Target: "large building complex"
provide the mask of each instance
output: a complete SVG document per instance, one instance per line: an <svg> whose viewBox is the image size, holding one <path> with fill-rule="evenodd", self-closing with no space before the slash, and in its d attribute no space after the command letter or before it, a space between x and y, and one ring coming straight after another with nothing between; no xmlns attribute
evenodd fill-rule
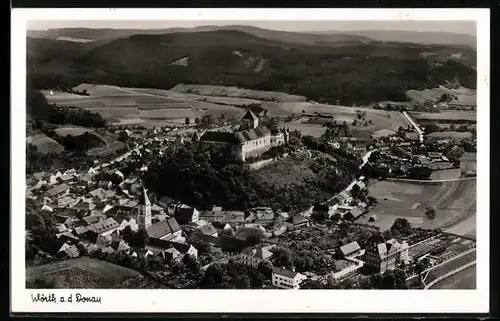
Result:
<svg viewBox="0 0 500 321"><path fill-rule="evenodd" d="M259 124L259 118L249 109L240 120L239 130L234 132L223 132L209 131L203 134L200 138L200 144L206 144L224 146L228 146L228 152L235 158L244 161L250 158L258 157L273 147L288 143L288 132L285 128L276 134L272 134L268 128Z"/></svg>

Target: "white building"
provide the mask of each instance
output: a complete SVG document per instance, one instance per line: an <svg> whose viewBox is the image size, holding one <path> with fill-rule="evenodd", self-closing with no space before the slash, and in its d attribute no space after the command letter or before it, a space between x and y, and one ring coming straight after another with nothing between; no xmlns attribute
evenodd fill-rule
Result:
<svg viewBox="0 0 500 321"><path fill-rule="evenodd" d="M300 273L284 269L274 268L272 274L272 282L273 286L280 288L287 289L300 289L300 283L308 277Z"/></svg>

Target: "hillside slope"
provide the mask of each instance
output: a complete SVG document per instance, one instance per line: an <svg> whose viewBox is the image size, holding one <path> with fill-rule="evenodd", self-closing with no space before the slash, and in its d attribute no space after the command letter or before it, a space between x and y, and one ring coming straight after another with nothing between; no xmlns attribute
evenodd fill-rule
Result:
<svg viewBox="0 0 500 321"><path fill-rule="evenodd" d="M169 89L180 83L235 86L253 89L278 91L301 95L318 102L339 102L343 104L368 104L379 101L401 101L406 99L406 91L412 89L419 90L436 87L447 81L456 80L465 87L474 88L476 84L476 70L469 64L475 61L475 51L471 49L442 46L374 42L357 42L334 47L313 45L304 45L266 39L237 30L219 30L215 31L177 33L157 35L139 35L118 39L99 45L92 43L74 43L40 39L29 39L28 54L30 61L29 72L38 88L49 88L63 84L75 86L83 82L109 84L132 87ZM180 59L189 59L187 66L171 65ZM449 58L458 51L461 59Z"/></svg>

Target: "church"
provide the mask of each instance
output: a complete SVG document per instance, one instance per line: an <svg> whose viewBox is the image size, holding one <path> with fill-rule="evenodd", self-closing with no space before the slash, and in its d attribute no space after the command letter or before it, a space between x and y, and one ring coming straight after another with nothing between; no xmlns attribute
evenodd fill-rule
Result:
<svg viewBox="0 0 500 321"><path fill-rule="evenodd" d="M288 138L289 134L287 129L282 129L279 133L274 134L266 127L259 124L259 119L249 108L240 120L238 131L232 132L226 132L210 131L206 132L200 137L196 132L192 139L198 141L202 144L210 145L227 146L232 157L244 162L251 158L258 157L273 147L283 145L288 143Z"/></svg>

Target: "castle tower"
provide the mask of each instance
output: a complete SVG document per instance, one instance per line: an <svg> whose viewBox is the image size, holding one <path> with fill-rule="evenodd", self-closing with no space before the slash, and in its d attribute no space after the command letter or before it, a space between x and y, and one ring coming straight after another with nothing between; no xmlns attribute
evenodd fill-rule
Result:
<svg viewBox="0 0 500 321"><path fill-rule="evenodd" d="M148 196L145 188L143 188L143 192L140 197L138 205L138 225L140 229L145 229L151 226L152 225L151 212L151 203Z"/></svg>
<svg viewBox="0 0 500 321"><path fill-rule="evenodd" d="M247 111L240 120L240 130L248 130L256 128L259 126L259 118L252 112L250 108L247 108Z"/></svg>
<svg viewBox="0 0 500 321"><path fill-rule="evenodd" d="M285 145L288 144L289 140L289 133L288 128L284 127L283 131L284 137L284 141Z"/></svg>

